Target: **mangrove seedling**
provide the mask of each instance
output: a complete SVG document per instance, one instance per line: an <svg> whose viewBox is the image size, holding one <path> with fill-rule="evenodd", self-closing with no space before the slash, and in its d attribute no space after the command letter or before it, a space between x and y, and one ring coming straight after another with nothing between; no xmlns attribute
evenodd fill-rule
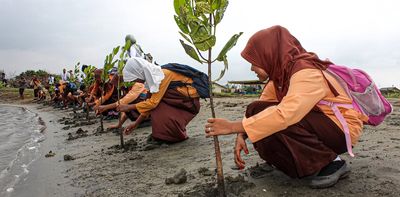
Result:
<svg viewBox="0 0 400 197"><path fill-rule="evenodd" d="M179 28L179 34L184 38L179 40L184 49L186 54L201 64L206 63L208 66L209 86L210 96L210 106L213 119L216 117L214 107L212 91L213 81L211 78L212 74L211 65L216 61L223 62L224 67L216 81L220 80L224 75L228 67L227 52L234 46L235 46L238 39L242 34L241 32L232 36L225 45L215 59L212 59L212 49L215 45L217 40L216 35L217 26L222 20L228 5L228 0L174 0L174 5L175 13L174 18L176 23ZM226 196L225 191L222 162L218 138L216 135L213 139L216 157L217 169L217 179L219 196ZM202 55L203 52L207 52L207 56Z"/></svg>

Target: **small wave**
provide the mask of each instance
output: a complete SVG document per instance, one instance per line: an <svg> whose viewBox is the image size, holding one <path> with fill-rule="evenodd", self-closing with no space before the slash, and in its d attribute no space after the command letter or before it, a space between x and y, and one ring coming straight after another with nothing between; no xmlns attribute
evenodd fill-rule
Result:
<svg viewBox="0 0 400 197"><path fill-rule="evenodd" d="M29 136L28 139L22 138L18 136L11 136L10 139L14 145L23 144L15 153L15 154L8 164L0 173L0 196L7 196L14 191L14 187L20 180L25 178L29 173L29 168L32 163L40 157L40 150L39 152L40 145L45 139L43 132L46 126L43 120L35 113L25 108L19 107L21 113L8 114L6 115L13 116L11 115L25 117L22 123L25 125L21 126L16 125L15 131L19 131L14 133L18 133L22 137L24 133ZM10 121L17 120L6 117ZM21 124L21 121L18 121L17 123ZM12 111L16 109L8 109ZM9 113L11 112L5 111ZM0 115L0 119L2 118ZM28 128L26 127L28 124Z"/></svg>

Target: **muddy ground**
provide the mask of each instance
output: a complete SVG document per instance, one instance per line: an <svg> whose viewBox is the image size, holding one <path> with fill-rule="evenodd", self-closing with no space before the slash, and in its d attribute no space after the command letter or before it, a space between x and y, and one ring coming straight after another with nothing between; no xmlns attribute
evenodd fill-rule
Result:
<svg viewBox="0 0 400 197"><path fill-rule="evenodd" d="M95 133L99 123L83 126L79 122L86 122L85 118L69 109L62 110L40 104L33 105L39 114L44 112L54 114L47 122L57 129L45 131L55 135L53 145L57 155L45 159L54 160L54 166L62 163L66 166L62 174L68 181L56 184L61 191L65 186L78 188L80 192L71 192L69 196L214 196L216 179L214 151L212 139L204 138L203 127L210 114L208 107L208 102L202 101L202 107L200 112L191 122L187 128L190 138L182 143L152 147L146 144L146 138L151 132L151 127L139 128L124 140L130 145L128 150L118 149L119 137L114 133ZM400 105L396 104L394 111L383 124L377 127L366 127L359 143L354 149L356 157L352 159L346 155L342 157L348 161L352 171L351 175L331 188L318 190L310 189L306 180L293 180L276 170L268 171L264 177L256 179L249 176L249 168L263 163L249 142L250 154L244 156L247 166L245 170L238 170L234 169L233 154L234 136L224 136L220 138L224 171L229 196L398 196L400 192ZM215 98L217 117L232 119L242 119L246 106L256 98ZM106 127L117 121L105 121ZM64 162L63 157L68 154L67 158Z"/></svg>

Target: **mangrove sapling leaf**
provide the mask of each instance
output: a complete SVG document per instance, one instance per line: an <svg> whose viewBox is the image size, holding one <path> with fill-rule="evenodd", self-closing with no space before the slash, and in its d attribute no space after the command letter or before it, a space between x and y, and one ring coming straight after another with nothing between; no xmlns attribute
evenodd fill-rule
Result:
<svg viewBox="0 0 400 197"><path fill-rule="evenodd" d="M192 44L193 44L189 37L184 34L185 33L179 32L182 37L188 42Z"/></svg>
<svg viewBox="0 0 400 197"><path fill-rule="evenodd" d="M221 61L225 61L227 52L233 48L233 46L235 46L239 38L243 33L244 32L241 32L238 34L233 35L230 39L225 45L217 57L216 60Z"/></svg>
<svg viewBox="0 0 400 197"><path fill-rule="evenodd" d="M221 6L221 0L214 0L212 3L211 8L213 12L220 8Z"/></svg>
<svg viewBox="0 0 400 197"><path fill-rule="evenodd" d="M174 0L174 5L175 13L179 15L180 13L180 8L184 6L186 4L186 0Z"/></svg>
<svg viewBox="0 0 400 197"><path fill-rule="evenodd" d="M224 56L223 61L224 65L224 69L222 69L218 78L213 81L214 82L216 82L220 80L221 78L222 80L222 78L227 70L228 70L228 61L226 56Z"/></svg>
<svg viewBox="0 0 400 197"><path fill-rule="evenodd" d="M187 54L195 60L201 63L202 65L203 61L201 61L195 49L191 46L183 42L185 41L181 40L180 39L181 44L183 47L186 53Z"/></svg>
<svg viewBox="0 0 400 197"><path fill-rule="evenodd" d="M175 21L178 26L182 32L187 33L189 33L189 28L188 30L187 24L185 24L182 20L182 19L177 16L174 16Z"/></svg>
<svg viewBox="0 0 400 197"><path fill-rule="evenodd" d="M215 25L219 24L223 18L225 12L229 3L228 0L220 0L220 5L218 9L217 8L215 12L215 16L214 25Z"/></svg>
<svg viewBox="0 0 400 197"><path fill-rule="evenodd" d="M196 11L200 13L207 14L211 14L212 12L211 5L208 4L208 2L196 2Z"/></svg>

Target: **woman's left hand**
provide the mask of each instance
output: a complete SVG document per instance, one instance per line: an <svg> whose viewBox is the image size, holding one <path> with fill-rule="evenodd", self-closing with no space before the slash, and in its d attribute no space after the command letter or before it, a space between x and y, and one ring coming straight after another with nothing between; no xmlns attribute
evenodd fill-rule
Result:
<svg viewBox="0 0 400 197"><path fill-rule="evenodd" d="M211 118L207 120L208 124L205 125L205 132L207 137L214 136L223 135L227 135L235 133L232 128L233 128L233 126L234 122L229 121L225 119L217 118Z"/></svg>

